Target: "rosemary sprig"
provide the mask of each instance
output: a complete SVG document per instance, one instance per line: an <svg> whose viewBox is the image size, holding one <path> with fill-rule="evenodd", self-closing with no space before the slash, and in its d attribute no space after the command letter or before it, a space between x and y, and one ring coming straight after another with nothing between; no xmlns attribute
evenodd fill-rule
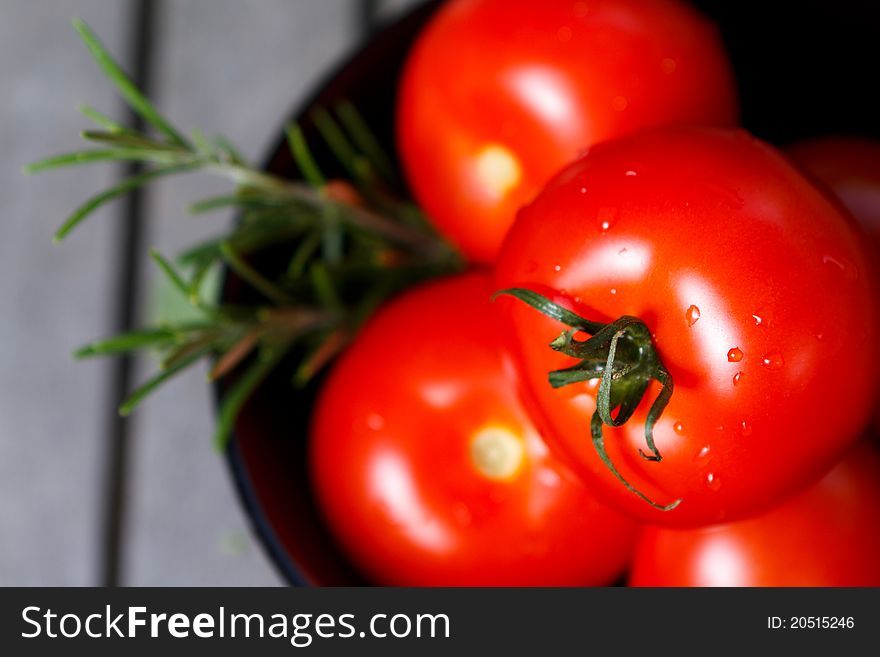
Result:
<svg viewBox="0 0 880 657"><path fill-rule="evenodd" d="M215 444L223 449L236 417L252 393L281 362L289 362L292 384L305 385L352 339L359 327L386 298L414 283L461 267L457 254L433 232L413 204L393 192L398 179L388 158L352 104L345 102L333 109L320 108L311 114L312 127L349 176L349 183L327 177L319 167L298 124L286 129L289 148L304 181L286 179L251 166L224 137L207 138L197 129L184 136L137 88L86 24L75 19L72 24L107 78L131 108L146 121L149 130L139 133L88 106L79 110L100 129L81 133L94 148L53 156L25 167L25 172L39 172L67 166L101 162L139 161L145 170L87 199L64 221L54 238L60 242L100 206L160 177L195 171L216 174L233 182L232 192L193 203L188 210L198 213L232 209L239 213L239 221L228 231L191 248L172 261L154 251L150 254L175 291L197 311L198 321L178 321L114 336L82 347L74 353L79 358L149 349L160 353L160 369L128 397L119 411L127 414L150 393L179 372L207 357L214 360L208 380L230 379L219 416ZM203 286L210 272L224 267L249 287L240 306L205 297Z"/></svg>

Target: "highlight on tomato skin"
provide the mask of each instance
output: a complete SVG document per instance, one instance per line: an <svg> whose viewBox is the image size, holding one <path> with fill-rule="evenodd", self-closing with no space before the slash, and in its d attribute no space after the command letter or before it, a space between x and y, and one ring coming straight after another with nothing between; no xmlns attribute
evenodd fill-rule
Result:
<svg viewBox="0 0 880 657"><path fill-rule="evenodd" d="M875 407L878 304L870 285L870 255L852 220L778 151L741 130L679 127L656 129L598 145L553 178L533 202L521 210L505 242L496 269L496 289L528 288L591 320L606 323L627 315L640 318L650 329L658 354L674 380L674 394L652 432L663 461L645 460L647 407L661 390L654 383L631 419L623 427L603 427L604 444L611 461L629 483L659 505L682 500L672 511L659 511L626 489L599 457L591 439L590 423L597 406L598 378L553 389L547 374L578 362L546 346L568 327L509 297L495 301L506 309L514 352L532 414L546 440L606 503L647 523L683 527L730 521L757 513L814 483L860 435Z"/></svg>
<svg viewBox="0 0 880 657"><path fill-rule="evenodd" d="M650 126L687 123L732 126L738 122L737 90L732 70L715 25L681 0L542 0L450 0L440 7L418 38L406 62L398 94L396 128L398 150L414 196L443 233L472 261L492 263L518 208L530 201L555 171L595 143Z"/></svg>
<svg viewBox="0 0 880 657"><path fill-rule="evenodd" d="M841 462L816 485L775 509L754 518L728 524L689 530L647 527L641 533L629 579L630 586L817 586L880 586L880 499L880 456L875 445L864 442L853 448Z"/></svg>
<svg viewBox="0 0 880 657"><path fill-rule="evenodd" d="M314 413L309 456L315 496L328 525L352 561L371 582L383 585L500 585L601 585L613 583L628 564L637 531L635 522L599 504L578 479L549 452L519 401L515 374L505 354L505 339L491 300L491 277L484 273L471 273L443 279L412 289L379 310L332 369L321 390Z"/></svg>

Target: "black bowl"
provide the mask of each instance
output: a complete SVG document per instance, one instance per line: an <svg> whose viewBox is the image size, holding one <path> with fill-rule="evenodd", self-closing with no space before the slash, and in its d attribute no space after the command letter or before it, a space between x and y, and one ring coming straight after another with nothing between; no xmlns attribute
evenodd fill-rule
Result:
<svg viewBox="0 0 880 657"><path fill-rule="evenodd" d="M321 382L320 376L304 389L293 388L289 372L282 364L254 394L239 414L227 453L227 460L243 504L258 537L283 576L293 585L358 585L366 583L341 554L320 518L309 484L306 457L306 443L312 406ZM322 171L330 176L346 176L307 117L315 107L329 108L342 100L352 101L382 144L392 145L393 117L390 109L402 62L413 39L433 9L433 2L412 12L375 36L326 79L317 90L289 119L298 123ZM282 176L294 177L298 174L282 131L263 168ZM247 302L253 293L239 279L227 270L221 294L224 301ZM218 384L215 389L218 403L227 386ZM272 260L272 253L260 255Z"/></svg>
<svg viewBox="0 0 880 657"><path fill-rule="evenodd" d="M797 139L825 134L857 134L878 137L880 106L871 89L880 27L880 6L870 0L839 0L835 2L770 3L751 1L700 0L693 3L718 23L736 69L741 95L743 124L757 136L780 145ZM343 556L321 520L309 487L306 448L310 413L320 379L301 391L292 387L289 373L282 366L254 395L239 415L228 452L228 463L248 516L268 553L288 582L297 585L355 585L367 583ZM305 118L313 107L329 107L346 98L359 109L379 139L393 153L393 109L396 84L406 51L437 3L430 3L412 12L380 32L328 78L291 118L300 123L322 169L331 174L343 175L331 154L320 147L321 141ZM267 161L266 169L280 175L295 176L295 169L282 134ZM246 301L249 293L240 280L227 274L222 294L226 301ZM223 386L217 386L218 399L223 396Z"/></svg>

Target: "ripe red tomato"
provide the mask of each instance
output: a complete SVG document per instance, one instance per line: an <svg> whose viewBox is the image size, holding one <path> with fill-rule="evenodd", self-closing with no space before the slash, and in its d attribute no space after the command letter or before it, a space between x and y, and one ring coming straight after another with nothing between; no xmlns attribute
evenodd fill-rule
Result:
<svg viewBox="0 0 880 657"><path fill-rule="evenodd" d="M503 247L497 269L498 288L530 288L592 320L608 323L626 314L641 318L676 389L652 432L663 461L649 461L638 454L646 448L647 409L661 389L655 380L629 422L617 428L604 426L604 441L610 461L630 484L657 505L680 504L669 512L656 509L627 489L600 458L591 438L591 420L597 408L598 373L582 372L587 381L553 389L547 374L577 361L546 346L566 326L513 299L507 298L523 380L531 394L535 418L544 434L609 504L652 523L683 526L737 519L759 512L819 478L860 434L875 398L877 313L868 278L868 258L851 217L800 174L779 152L742 131L702 128L666 128L602 144L556 176L533 203L522 210ZM641 366L610 387L620 392L637 390L649 377ZM630 363L638 359L639 340L630 333L624 341Z"/></svg>
<svg viewBox="0 0 880 657"><path fill-rule="evenodd" d="M874 271L876 283L875 298L880 297L880 142L864 138L844 137L825 137L808 140L791 145L787 150L794 160L833 192L848 208L873 239L874 249ZM875 430L880 434L880 400L877 402L874 423Z"/></svg>
<svg viewBox="0 0 880 657"><path fill-rule="evenodd" d="M415 197L441 230L473 261L492 262L518 208L530 200L553 173L591 144L651 126L673 123L699 123L732 127L738 119L734 78L715 27L685 3L675 0L542 0L451 0L441 7L417 41L407 61L399 91L397 125L398 147Z"/></svg>
<svg viewBox="0 0 880 657"><path fill-rule="evenodd" d="M630 579L632 586L880 586L880 514L880 456L872 445L860 444L838 465L818 483L781 506L756 518L728 524L688 530L649 527L644 530L638 544Z"/></svg>
<svg viewBox="0 0 880 657"><path fill-rule="evenodd" d="M386 585L598 585L610 583L627 565L636 532L633 522L597 503L572 473L550 455L517 398L514 374L500 346L503 336L496 323L496 309L490 304L491 282L486 274L470 274L439 281L411 291L380 310L337 364L323 387L315 412L310 455L316 495L329 525L354 562L375 582Z"/></svg>

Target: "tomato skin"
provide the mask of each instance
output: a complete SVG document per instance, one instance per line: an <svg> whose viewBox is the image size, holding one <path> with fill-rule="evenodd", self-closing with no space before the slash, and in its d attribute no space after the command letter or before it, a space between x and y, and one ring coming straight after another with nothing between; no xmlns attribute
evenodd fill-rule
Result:
<svg viewBox="0 0 880 657"><path fill-rule="evenodd" d="M880 515L880 456L874 446L862 442L851 450L845 459L819 482L777 508L755 518L728 524L689 530L647 527L642 531L633 563L629 584L636 586L880 586Z"/></svg>
<svg viewBox="0 0 880 657"><path fill-rule="evenodd" d="M514 373L501 348L497 309L490 304L491 276L473 273L437 281L410 291L379 310L336 364L321 392L314 416L310 457L315 493L329 525L351 558L373 582L385 585L596 585L609 584L626 568L636 535L635 523L597 503L575 476L550 454L518 400ZM502 428L525 450L518 468L499 478L487 477L474 466L473 437L489 427Z"/></svg>
<svg viewBox="0 0 880 657"><path fill-rule="evenodd" d="M544 182L591 144L654 125L694 123L733 127L738 119L735 80L714 25L679 0L592 0L588 3L566 0L451 0L440 8L414 46L404 70L398 96L397 141L405 172L416 199L438 226L472 261L492 262L519 207L531 200Z"/></svg>
<svg viewBox="0 0 880 657"><path fill-rule="evenodd" d="M663 462L647 462L637 454L645 444L644 428L647 406L660 390L655 385L630 422L619 428L603 428L608 454L626 479L660 505L682 499L678 508L665 512L653 508L624 488L599 459L590 440L589 426L597 390L596 381L551 389L546 375L575 361L546 347L565 327L515 299L501 298L511 315L516 355L541 432L606 503L650 523L685 527L732 520L755 514L821 477L861 432L875 399L877 311L870 287L868 259L852 219L807 180L779 152L744 132L705 128L667 128L600 145L556 176L533 203L522 210L505 243L495 272L497 288L529 287L593 320L607 322L624 315L639 316L652 331L661 358L675 380L675 393L653 432Z"/></svg>
<svg viewBox="0 0 880 657"><path fill-rule="evenodd" d="M880 141L863 138L830 136L802 141L789 146L787 151L794 161L829 189L848 209L868 233L873 242L874 262L875 298L880 298ZM880 434L880 400L878 400L873 425L876 432Z"/></svg>

